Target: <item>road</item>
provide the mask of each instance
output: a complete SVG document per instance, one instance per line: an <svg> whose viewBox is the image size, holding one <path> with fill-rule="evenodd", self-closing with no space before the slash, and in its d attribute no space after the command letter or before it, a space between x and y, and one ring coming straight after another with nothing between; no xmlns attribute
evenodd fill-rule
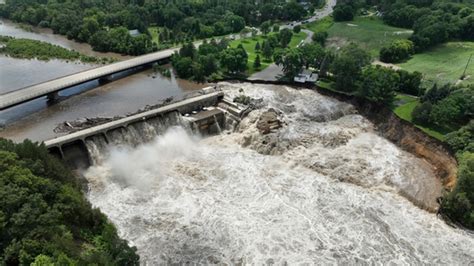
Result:
<svg viewBox="0 0 474 266"><path fill-rule="evenodd" d="M251 80L276 80L283 75L282 67L272 63L268 67L261 71L255 73L248 78ZM328 0L324 8L316 11L314 15L310 18L305 21L312 22L321 19L332 14L334 6L336 5L337 0ZM284 28L293 29L297 25L303 25L302 21L299 22L283 24L280 28ZM305 29L301 30L307 34L307 38L303 41L306 43L311 43L312 41L313 32Z"/></svg>

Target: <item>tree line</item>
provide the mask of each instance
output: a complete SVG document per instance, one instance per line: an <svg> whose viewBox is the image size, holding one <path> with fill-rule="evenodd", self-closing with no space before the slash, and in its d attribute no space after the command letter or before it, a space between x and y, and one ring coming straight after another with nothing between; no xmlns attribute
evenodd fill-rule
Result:
<svg viewBox="0 0 474 266"><path fill-rule="evenodd" d="M286 21L299 20L313 11L315 6L321 6L324 0L310 0L310 9L306 9L295 1L274 0L264 1L238 0L220 1L216 0L198 1L176 1L170 2L154 0L130 0L122 1L100 0L81 1L67 0L62 1L44 0L6 0L5 4L0 6L0 16L20 22L51 28L56 33L61 34L81 42L89 42L97 51L110 51L134 55L146 53L160 48L152 40L148 27L153 26L160 27L159 37L161 46L167 47L171 44L187 42L197 38L204 38L239 32L246 26L258 26L266 21ZM133 38L127 31L135 29L142 33Z"/></svg>
<svg viewBox="0 0 474 266"><path fill-rule="evenodd" d="M19 144L15 144L10 140L0 139L0 264L5 265L139 265L139 257L136 253L136 248L130 247L126 241L118 237L116 229L98 209L94 209L84 196L81 190L81 185L72 172L57 159L49 154L44 145L38 145L27 140Z"/></svg>

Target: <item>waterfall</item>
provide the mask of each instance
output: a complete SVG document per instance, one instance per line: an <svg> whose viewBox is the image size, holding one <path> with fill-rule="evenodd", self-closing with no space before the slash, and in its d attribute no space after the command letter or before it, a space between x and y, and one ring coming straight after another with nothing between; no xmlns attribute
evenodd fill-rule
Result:
<svg viewBox="0 0 474 266"><path fill-rule="evenodd" d="M114 129L109 131L103 135L97 135L87 138L85 142L91 161L92 165L100 164L108 154L108 151L111 146L118 147L136 147L142 144L152 141L156 136L161 135L169 128L175 126L180 126L186 129L189 129L189 123L183 120L179 112L175 111L158 116L147 120L136 122L127 126Z"/></svg>
<svg viewBox="0 0 474 266"><path fill-rule="evenodd" d="M213 115L214 121L219 134L223 133L222 132L221 127L215 115Z"/></svg>

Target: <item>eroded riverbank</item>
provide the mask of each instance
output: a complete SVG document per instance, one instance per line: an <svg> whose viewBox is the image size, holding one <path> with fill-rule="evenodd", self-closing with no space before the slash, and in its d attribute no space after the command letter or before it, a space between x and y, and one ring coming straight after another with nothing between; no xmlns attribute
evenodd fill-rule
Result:
<svg viewBox="0 0 474 266"><path fill-rule="evenodd" d="M436 198L442 192L442 182L436 177L434 167L426 161L400 149L379 135L371 122L359 114L354 106L321 95L311 90L295 90L287 87L244 84L222 84L224 91L231 96L240 94L240 88L246 95L263 99L263 106L246 117L235 132L203 139L189 134L185 129L173 128L150 143L134 148L113 149L109 155L103 154L102 163L91 168L85 174L90 186L89 198L93 204L105 212L118 227L120 234L138 247L143 263L246 263L251 264L274 263L278 264L323 263L468 264L474 260L474 238L466 232L448 226L434 214L418 208L404 196L409 195L427 204L436 204ZM282 127L263 135L257 127L261 115L269 109L275 110Z"/></svg>

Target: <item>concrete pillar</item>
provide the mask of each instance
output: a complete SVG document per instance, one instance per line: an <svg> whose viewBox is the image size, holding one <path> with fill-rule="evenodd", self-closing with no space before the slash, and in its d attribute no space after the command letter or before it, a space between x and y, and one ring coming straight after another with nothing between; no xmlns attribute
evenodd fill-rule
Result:
<svg viewBox="0 0 474 266"><path fill-rule="evenodd" d="M47 96L48 101L50 102L54 102L58 101L59 97L59 92L51 92L53 93L49 93Z"/></svg>

